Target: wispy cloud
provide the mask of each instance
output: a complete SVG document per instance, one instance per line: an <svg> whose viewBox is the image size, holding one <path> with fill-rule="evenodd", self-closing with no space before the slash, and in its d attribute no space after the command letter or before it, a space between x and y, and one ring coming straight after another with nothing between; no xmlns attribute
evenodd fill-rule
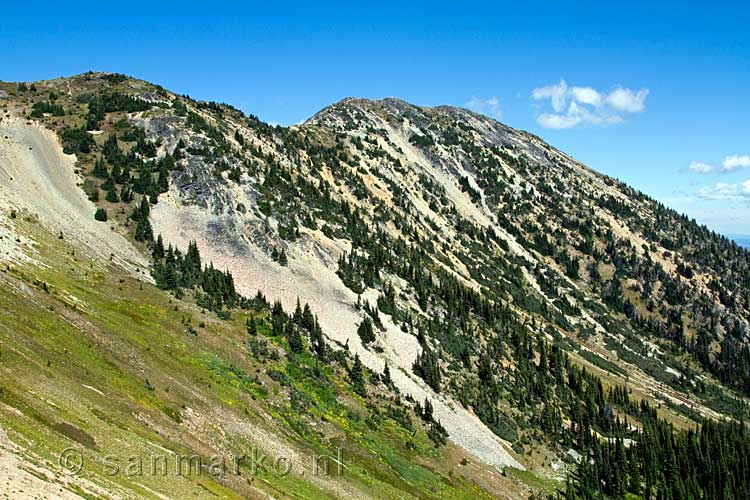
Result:
<svg viewBox="0 0 750 500"><path fill-rule="evenodd" d="M689 170L696 173L709 173L715 171L715 166L702 162L696 161L692 161L688 167Z"/></svg>
<svg viewBox="0 0 750 500"><path fill-rule="evenodd" d="M550 99L553 109L557 112L563 111L567 99L568 87L565 81L561 80L559 84L536 88L532 92L532 96L535 100Z"/></svg>
<svg viewBox="0 0 750 500"><path fill-rule="evenodd" d="M750 201L750 178L741 183L724 183L720 182L713 185L702 188L697 192L697 197L708 200L745 200Z"/></svg>
<svg viewBox="0 0 750 500"><path fill-rule="evenodd" d="M750 155L743 155L733 154L725 157L724 161L720 165L710 164L698 161L693 161L688 167L689 170L696 173L727 173L736 171L741 169L750 168Z"/></svg>
<svg viewBox="0 0 750 500"><path fill-rule="evenodd" d="M649 92L648 88L636 91L618 86L610 92L601 92L591 87L574 86L570 88L563 79L559 83L533 89L531 94L533 99L539 101L549 100L553 112L545 112L537 115L537 121L542 127L556 129L565 129L584 124L595 125L609 125L624 122L624 115L640 113L645 110L645 102Z"/></svg>
<svg viewBox="0 0 750 500"><path fill-rule="evenodd" d="M735 155L726 156L721 168L725 171L732 171L737 170L743 168L750 168L750 155Z"/></svg>
<svg viewBox="0 0 750 500"><path fill-rule="evenodd" d="M496 119L500 119L502 115L502 111L499 98L495 96L493 96L487 99L484 99L473 97L464 105L468 108L479 113L489 116Z"/></svg>

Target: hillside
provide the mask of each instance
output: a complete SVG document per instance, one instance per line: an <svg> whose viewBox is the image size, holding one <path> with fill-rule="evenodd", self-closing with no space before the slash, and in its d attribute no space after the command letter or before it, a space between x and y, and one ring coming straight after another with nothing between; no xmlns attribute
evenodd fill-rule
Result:
<svg viewBox="0 0 750 500"><path fill-rule="evenodd" d="M750 252L632 189L581 164L532 135L457 107L418 107L393 98L376 101L349 98L324 109L298 127L273 127L226 104L199 102L121 74L89 73L31 84L0 83L0 258L3 262L0 367L12 377L0 387L0 416L6 496L142 498L229 497L518 498L604 494L611 497L744 498L750 437L744 426L750 392ZM108 474L107 458L160 453L203 456L202 473L175 478L149 474ZM246 464L229 474L210 474L206 459L249 452L257 447L292 464L290 474L249 470ZM690 446L696 425L708 450L727 455L713 475ZM335 456L343 449L344 473L318 475L306 456ZM69 445L83 454L86 466L70 477L55 457ZM714 439L737 439L735 445L711 449ZM690 470L703 473L694 483L684 480Z"/></svg>

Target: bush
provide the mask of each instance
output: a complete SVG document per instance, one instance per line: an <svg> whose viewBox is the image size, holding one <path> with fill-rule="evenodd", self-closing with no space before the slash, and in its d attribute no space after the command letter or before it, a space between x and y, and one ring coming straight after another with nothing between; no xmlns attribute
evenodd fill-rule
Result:
<svg viewBox="0 0 750 500"><path fill-rule="evenodd" d="M85 128L79 129L67 129L62 132L63 149L65 154L82 153L90 153L92 149L96 144L91 135L86 132Z"/></svg>
<svg viewBox="0 0 750 500"><path fill-rule="evenodd" d="M439 421L435 421L433 420L427 432L428 437L433 441L436 447L447 444L448 432L444 428Z"/></svg>
<svg viewBox="0 0 750 500"><path fill-rule="evenodd" d="M95 202L99 201L99 190L95 183L89 179L84 181L82 188L85 193L90 201Z"/></svg>
<svg viewBox="0 0 750 500"><path fill-rule="evenodd" d="M107 220L108 216L107 217L107 212L106 210L102 208L98 208L95 213L94 216L95 220L102 222L108 221Z"/></svg>
<svg viewBox="0 0 750 500"><path fill-rule="evenodd" d="M430 136L426 134L424 135L412 134L409 139L410 143L426 148L434 145L434 142Z"/></svg>
<svg viewBox="0 0 750 500"><path fill-rule="evenodd" d="M54 116L61 116L65 115L64 110L61 106L53 104L49 102L45 101L39 101L34 104L31 111L30 116L36 118L40 118L46 113L52 114Z"/></svg>

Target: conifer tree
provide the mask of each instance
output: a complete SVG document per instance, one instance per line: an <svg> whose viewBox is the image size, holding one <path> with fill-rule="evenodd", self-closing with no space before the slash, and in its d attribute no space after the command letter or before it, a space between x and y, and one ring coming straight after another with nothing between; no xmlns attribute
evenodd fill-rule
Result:
<svg viewBox="0 0 750 500"><path fill-rule="evenodd" d="M366 391L364 383L364 369L358 354L355 354L354 361L350 370L350 379L352 383L354 390L359 394L363 396L366 395Z"/></svg>
<svg viewBox="0 0 750 500"><path fill-rule="evenodd" d="M302 313L302 317L301 324L304 329L311 333L312 333L315 327L316 320L308 303L306 303L303 309Z"/></svg>
<svg viewBox="0 0 750 500"><path fill-rule="evenodd" d="M161 234L159 234L153 247L152 252L152 259L155 261L161 261L164 257L164 253L165 251L163 243L163 239Z"/></svg>
<svg viewBox="0 0 750 500"><path fill-rule="evenodd" d="M249 336L253 337L257 336L257 327L254 318L252 314L250 314L247 319L246 324L247 332Z"/></svg>
<svg viewBox="0 0 750 500"><path fill-rule="evenodd" d="M303 313L299 297L297 297L295 310L293 314L293 320L295 324L301 326L302 324L302 317Z"/></svg>
<svg viewBox="0 0 750 500"><path fill-rule="evenodd" d="M437 357L433 351L425 344L423 351L420 355L418 355L413 365L414 373L421 377L427 384L437 392L440 392L441 384L441 375L438 363Z"/></svg>
<svg viewBox="0 0 750 500"><path fill-rule="evenodd" d="M389 366L387 361L386 360L383 373L381 377L383 383L387 386L391 386L393 382L392 381Z"/></svg>
<svg viewBox="0 0 750 500"><path fill-rule="evenodd" d="M95 162L92 172L93 175L100 178L107 178L108 174L107 170L106 165L101 157L98 157Z"/></svg>
<svg viewBox="0 0 750 500"><path fill-rule="evenodd" d="M297 326L292 322L287 323L287 338L291 352L299 354L303 352L304 346L301 335Z"/></svg>
<svg viewBox="0 0 750 500"><path fill-rule="evenodd" d="M112 186L107 192L105 199L109 202L114 203L118 202L119 200L116 190L114 186Z"/></svg>
<svg viewBox="0 0 750 500"><path fill-rule="evenodd" d="M373 330L373 325L371 320L369 317L365 317L358 327L357 332L362 342L365 346L374 341L376 337Z"/></svg>
<svg viewBox="0 0 750 500"><path fill-rule="evenodd" d="M169 188L169 176L166 168L162 166L159 171L157 183L157 188L160 193L166 193Z"/></svg>
<svg viewBox="0 0 750 500"><path fill-rule="evenodd" d="M310 328L311 344L316 355L321 359L325 359L327 350L326 344L323 335L322 329L318 323L317 318L313 318L313 326Z"/></svg>
<svg viewBox="0 0 750 500"><path fill-rule="evenodd" d="M132 193L128 184L123 184L120 190L120 196L119 194L120 200L124 203L128 203L132 201Z"/></svg>

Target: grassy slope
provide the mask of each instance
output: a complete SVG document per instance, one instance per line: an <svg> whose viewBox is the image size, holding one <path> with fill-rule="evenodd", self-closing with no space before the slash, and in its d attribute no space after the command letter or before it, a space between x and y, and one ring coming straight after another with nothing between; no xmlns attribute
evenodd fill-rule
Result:
<svg viewBox="0 0 750 500"><path fill-rule="evenodd" d="M86 462L82 475L112 491L142 498L155 497L157 491L174 498L254 498L263 490L276 497L311 498L375 495L379 498L492 498L491 494L468 480L477 480L496 495L516 493L526 489L475 464L459 465L460 452L450 445L436 451L422 429L414 435L386 417L373 429L365 423L369 411L338 374L326 369L333 384L319 383L304 368L314 361L303 357L301 370L286 362L284 354L278 361L254 359L246 350L245 316L238 314L230 321L222 321L147 284L121 276L115 270L88 259L32 222L16 219L18 232L32 236L46 268L4 268L0 276L0 368L5 376L0 385L0 423L12 441L54 464L60 451L70 446L80 449ZM215 477L207 473L127 476L128 456L141 456L147 472L152 454L200 454L208 464L212 455L249 454L253 446L272 457L293 456L293 473L285 476L261 470L253 475L247 466L240 474ZM310 478L311 454L335 454L336 447L342 447L346 469L343 477ZM103 456L116 456L121 472L108 477ZM305 395L307 403L290 405L287 398L292 385ZM267 376L274 369L287 375L286 388ZM189 335L185 322L188 318L198 334ZM404 443L411 439L417 449L407 449ZM307 468L308 477L298 473Z"/></svg>

